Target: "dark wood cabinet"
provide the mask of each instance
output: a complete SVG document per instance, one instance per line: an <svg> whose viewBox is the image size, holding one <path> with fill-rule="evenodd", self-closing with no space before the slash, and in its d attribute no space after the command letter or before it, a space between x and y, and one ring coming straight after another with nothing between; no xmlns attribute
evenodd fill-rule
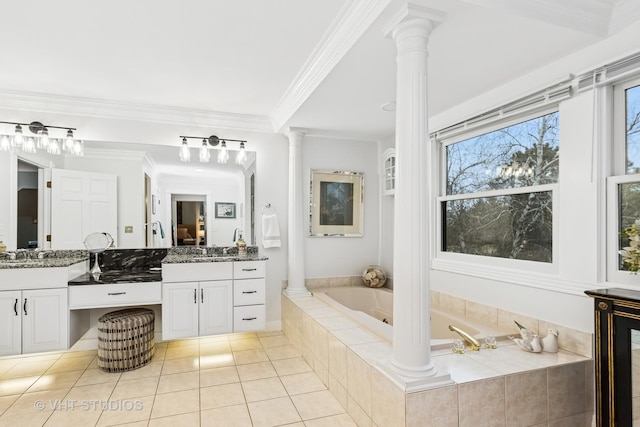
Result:
<svg viewBox="0 0 640 427"><path fill-rule="evenodd" d="M640 424L640 291L616 288L587 291L585 293L594 299L595 345L596 416L598 426L631 426ZM634 412L634 402L636 407Z"/></svg>

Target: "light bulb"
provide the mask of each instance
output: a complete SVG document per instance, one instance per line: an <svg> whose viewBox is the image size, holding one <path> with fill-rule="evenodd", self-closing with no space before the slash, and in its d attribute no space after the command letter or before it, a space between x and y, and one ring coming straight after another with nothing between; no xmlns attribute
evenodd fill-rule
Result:
<svg viewBox="0 0 640 427"><path fill-rule="evenodd" d="M235 163L238 165L244 165L244 164L246 160L246 155L244 142L240 142L240 149L236 156Z"/></svg>
<svg viewBox="0 0 640 427"><path fill-rule="evenodd" d="M26 153L35 154L36 152L36 144L32 137L28 137L26 138L25 138L22 144L22 150Z"/></svg>
<svg viewBox="0 0 640 427"><path fill-rule="evenodd" d="M48 129L45 127L41 127L43 128L39 131L38 132L39 137L38 140L38 148L45 149L49 148L48 147L50 142L48 134Z"/></svg>
<svg viewBox="0 0 640 427"><path fill-rule="evenodd" d="M21 125L17 124L15 130L13 140L13 145L15 146L19 146L23 144L24 140Z"/></svg>
<svg viewBox="0 0 640 427"><path fill-rule="evenodd" d="M182 162L190 162L190 150L187 144L187 139L183 137L181 148L180 146L179 153L179 157Z"/></svg>
<svg viewBox="0 0 640 427"><path fill-rule="evenodd" d="M2 135L2 137L0 139L0 150L3 151L10 151L10 150L12 147L10 139L8 135Z"/></svg>
<svg viewBox="0 0 640 427"><path fill-rule="evenodd" d="M69 151L70 153L73 149L74 145L74 137L73 132L70 128L67 132L66 138L63 147L64 151Z"/></svg>
<svg viewBox="0 0 640 427"><path fill-rule="evenodd" d="M221 143L221 147L218 154L218 163L222 163L223 164L227 162L229 157L226 145L226 142L223 140Z"/></svg>
<svg viewBox="0 0 640 427"><path fill-rule="evenodd" d="M78 156L83 156L84 154L84 144L82 140L74 140L74 146L73 144L72 154Z"/></svg>
<svg viewBox="0 0 640 427"><path fill-rule="evenodd" d="M199 158L200 162L204 163L208 163L210 160L210 154L208 146L207 141L206 139L203 139L202 145L199 152Z"/></svg>
<svg viewBox="0 0 640 427"><path fill-rule="evenodd" d="M60 145L58 139L52 139L49 144L47 148L47 152L53 155L57 155L61 154L61 150Z"/></svg>

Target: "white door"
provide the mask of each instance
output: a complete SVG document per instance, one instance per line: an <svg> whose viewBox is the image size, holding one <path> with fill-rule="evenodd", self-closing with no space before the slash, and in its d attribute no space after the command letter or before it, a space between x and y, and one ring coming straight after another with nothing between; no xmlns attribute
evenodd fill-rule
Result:
<svg viewBox="0 0 640 427"><path fill-rule="evenodd" d="M58 169L51 169L51 249L79 249L84 248L83 242L87 235L94 232L107 232L117 241L117 175Z"/></svg>
<svg viewBox="0 0 640 427"><path fill-rule="evenodd" d="M4 291L0 293L0 323L2 326L0 329L0 356L13 355L21 353L21 298L21 291Z"/></svg>
<svg viewBox="0 0 640 427"><path fill-rule="evenodd" d="M200 311L199 315L200 321L200 325L199 329L200 335L209 335L227 333L233 332L233 284L232 280L222 280L218 281L210 281L200 282Z"/></svg>
<svg viewBox="0 0 640 427"><path fill-rule="evenodd" d="M163 340L192 337L198 336L198 282L183 282L179 283L163 283L162 300L162 336Z"/></svg>
<svg viewBox="0 0 640 427"><path fill-rule="evenodd" d="M68 315L67 288L57 289L27 290L22 292L22 352L27 353L62 350L66 350L68 343Z"/></svg>

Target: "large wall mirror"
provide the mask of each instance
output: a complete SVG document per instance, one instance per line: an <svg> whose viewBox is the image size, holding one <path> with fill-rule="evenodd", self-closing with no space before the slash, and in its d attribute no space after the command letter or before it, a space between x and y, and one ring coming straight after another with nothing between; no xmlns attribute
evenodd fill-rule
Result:
<svg viewBox="0 0 640 427"><path fill-rule="evenodd" d="M207 163L198 162L198 147L192 146L192 159L187 163L179 161L178 146L86 141L84 157L54 156L43 153L32 155L17 151L13 153L0 153L0 167L6 166L11 176L8 192L0 195L0 202L16 211L9 216L10 230L15 230L16 248L24 249L43 248L61 249L82 246L80 237L90 232L103 230L81 230L78 224L68 224L66 228L77 234L76 238L63 245L51 207L56 205L51 199L47 182L51 180L51 171L59 170L116 177L117 187L115 199L109 204L117 209L117 222L112 232L117 247L124 248L181 246L190 244L201 246L230 246L241 229L247 242L255 242L254 230L255 216L254 200L255 190L256 153L247 149L244 162L239 165L235 160L239 147L229 147L229 159L225 164L218 163L216 149L211 148L211 160ZM215 203L227 203L235 207L235 217L215 217ZM177 236L186 229L191 237Z"/></svg>

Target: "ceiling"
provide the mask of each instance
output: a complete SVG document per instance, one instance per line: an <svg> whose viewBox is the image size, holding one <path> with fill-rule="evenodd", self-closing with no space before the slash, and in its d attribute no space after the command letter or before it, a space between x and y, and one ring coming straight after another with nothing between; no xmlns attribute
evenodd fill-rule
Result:
<svg viewBox="0 0 640 427"><path fill-rule="evenodd" d="M0 109L26 105L33 110L99 117L121 116L175 120L196 117L205 135L227 129L281 133L288 127L304 127L315 133L375 141L393 137L395 114L381 110L382 105L395 100L395 46L382 30L403 1L399 0L182 0L112 0L108 2L89 2L85 0L23 0L3 3L3 16L11 16L0 27L0 41L4 58L0 72ZM566 55L604 39L638 19L639 0L545 0L423 0L419 3L446 13L444 21L433 31L429 45L429 111L433 116Z"/></svg>

